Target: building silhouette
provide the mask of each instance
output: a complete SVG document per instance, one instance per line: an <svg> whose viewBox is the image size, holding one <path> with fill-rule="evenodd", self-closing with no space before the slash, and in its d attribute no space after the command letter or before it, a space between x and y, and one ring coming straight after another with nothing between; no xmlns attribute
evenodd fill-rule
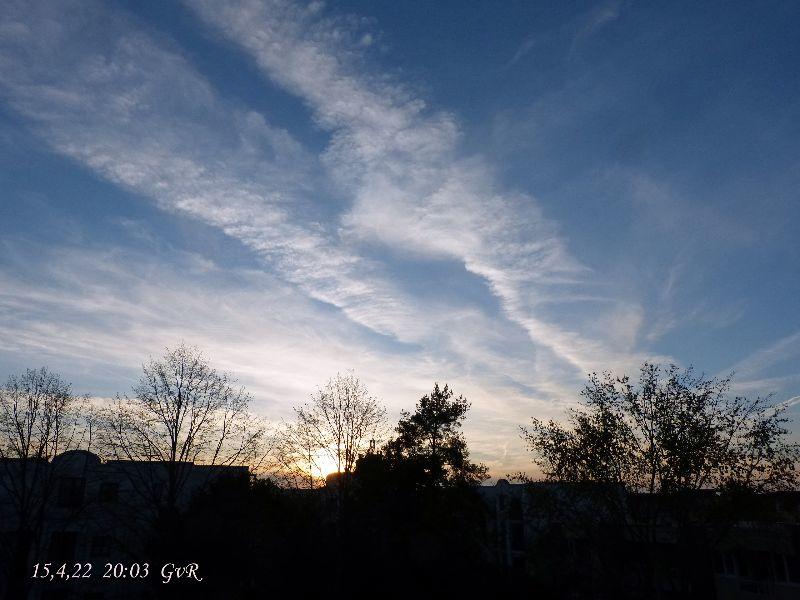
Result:
<svg viewBox="0 0 800 600"><path fill-rule="evenodd" d="M595 598L717 598L723 600L800 599L800 492L761 494L723 514L715 511L720 496L710 489L697 492L677 503L669 496L626 493L621 487L548 482L512 483L502 478L494 485L473 487L484 507L483 550L486 565L506 588L544 597ZM51 574L65 563L71 579L33 580L28 597L34 600L103 600L153 597L152 582L133 577L132 564L141 565L153 556L152 539L170 540L173 515L186 511L197 494L224 479L245 484L251 479L248 467L145 461L102 460L92 452L74 450L57 455L53 460L32 463L40 473L35 481L22 475L22 463L5 460L0 471L0 560L9 560L21 527L15 493L24 483L41 517L29 533L28 576L48 562ZM332 476L325 487L303 493L284 491L287 504L317 498L314 511L306 517L336 535L342 510L342 477ZM381 538L381 514L369 521L370 531ZM129 580L122 586L112 569L121 563ZM0 569L0 590L8 589L8 572ZM358 494L358 480L348 480L347 494ZM170 501L168 493L170 479L180 492ZM87 562L93 570L91 578L81 578ZM152 563L150 577L158 576L159 564ZM112 577L102 577L111 564Z"/></svg>
<svg viewBox="0 0 800 600"><path fill-rule="evenodd" d="M31 600L71 599L136 598L146 597L147 583L130 576L130 566L137 563L137 574L148 559L148 541L162 524L170 509L179 511L186 508L195 494L220 477L249 480L249 467L151 461L102 460L96 454L83 450L71 450L55 456L51 462L39 461L36 479L22 477L22 461L7 459L0 470L0 532L2 543L0 561L10 561L16 536L21 528L18 497L20 488L37 499L33 502L35 522L32 528L28 522L30 545L26 562L32 575L38 563L38 576L42 577L44 565L48 563L52 578L32 579ZM170 477L177 478L179 492L173 504L166 499L167 482ZM124 577L132 579L123 586L116 585L111 595L109 579L121 579L123 574L118 568L116 576L112 568L118 563L124 565ZM0 569L0 598L10 582L2 580L9 575L6 569ZM55 573L62 564L68 565L62 574Z"/></svg>

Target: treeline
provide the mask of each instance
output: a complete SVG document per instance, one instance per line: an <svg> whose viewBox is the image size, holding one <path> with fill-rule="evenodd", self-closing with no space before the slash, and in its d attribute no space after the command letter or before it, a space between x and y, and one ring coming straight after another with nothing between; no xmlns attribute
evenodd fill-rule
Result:
<svg viewBox="0 0 800 600"><path fill-rule="evenodd" d="M220 480L195 501L185 516L194 541L188 545L199 549L202 560L216 571L219 587L206 590L209 598L230 594L229 583L238 580L238 572L263 573L266 579L254 584L249 593L256 598L265 588L282 593L350 597L358 593L423 595L472 594L479 590L496 590L503 587L503 574L494 564L487 541L487 508L475 486L486 478L486 468L471 461L461 429L469 405L465 399L455 396L450 388L437 386L420 399L412 412L404 413L389 440L380 446L369 438L362 452L343 451L341 469L328 477L320 490L312 480L298 487L279 486L274 479L257 479L251 484ZM298 423L305 423L309 413L300 412Z"/></svg>
<svg viewBox="0 0 800 600"><path fill-rule="evenodd" d="M531 498L530 510L546 517L529 552L537 558L539 588L558 598L562 590L570 590L577 597L680 598L738 597L739 592L792 595L800 581L800 498L797 494L799 447L791 438L786 404L775 404L769 396L748 399L731 393L731 377L721 379L697 374L692 370L643 364L637 381L608 373L591 375L577 406L569 410L565 422L534 420L520 432L546 482L559 482L560 488L539 489Z"/></svg>
<svg viewBox="0 0 800 600"><path fill-rule="evenodd" d="M520 521L539 519L535 537L526 528L514 569L500 558L495 509L476 487L489 477L486 466L472 461L462 429L470 404L447 385L436 385L391 427L384 408L353 373L337 374L294 411L293 419L272 426L251 413L252 396L229 376L214 369L198 349L181 345L146 363L132 391L105 403L74 395L68 382L44 368L10 376L0 391L0 506L14 526L4 534L2 553L8 597L25 597L30 588L30 560L48 553L47 520L59 476L52 458L72 450L89 450L132 480L137 515L123 513L118 527L137 530L140 554L151 560L191 561L203 564L209 577L191 597L261 597L265 590L350 595L356 589L436 593L535 587L544 596L602 597L591 592L607 584L609 597L624 597L619 585L646 595L655 588L660 556L656 541L666 522L682 532L684 558L714 547L760 494L796 489L799 448L790 440L785 405L774 404L769 397L750 400L730 394L731 380L705 377L689 370L645 364L635 384L627 376L593 375L563 423L535 419L520 432L543 479L559 487L538 487L524 474L509 476L529 486ZM685 592L697 586L689 563L673 585ZM584 590L587 565L608 576ZM224 477L225 467L247 466L254 477ZM197 487L197 464L221 467L206 470L204 485ZM156 588L151 593L182 595L182 587ZM639 550L626 558L633 542Z"/></svg>
<svg viewBox="0 0 800 600"><path fill-rule="evenodd" d="M434 480L478 483L486 478L486 467L470 463L468 449L460 429L470 405L463 397L454 398L450 387L435 385L432 393L422 398L413 414L404 412L394 431L388 426L385 409L353 373L338 374L311 395L310 401L294 408L295 419L271 425L251 412L252 396L227 374L216 371L198 349L182 345L143 365L142 375L131 391L106 402L74 395L68 382L44 368L10 376L0 392L0 459L50 461L57 454L76 449L90 450L106 460L145 461L179 465L189 463L224 466L245 465L256 475L270 478L283 487L312 489L324 485L324 477L331 472L351 475L360 456L379 453L394 464L402 457L428 472ZM173 505L182 490L180 472L174 472L168 482L164 502Z"/></svg>
<svg viewBox="0 0 800 600"><path fill-rule="evenodd" d="M418 565L417 580L421 582L427 569L431 586L448 562L464 566L462 558L472 553L477 561L482 523L478 499L471 487L487 479L487 467L472 462L461 428L470 405L447 386L434 385L432 392L419 400L413 412L404 412L393 431L387 423L385 410L353 373L337 374L294 411L295 419L272 427L250 411L252 396L229 376L214 369L198 349L181 345L144 364L141 377L129 393L103 403L73 394L70 384L44 367L11 376L0 391L0 505L14 530L2 546L1 565L7 573L8 597L24 597L31 585L30 565L52 552L53 515L58 515L60 528L83 525L96 508L88 497L65 518L58 509L61 481L73 478L73 460L54 461L76 450L88 450L116 469L131 494L125 502L136 510L117 511L111 526L126 540L135 539L140 559L202 562L210 576L200 592L208 597L227 597L231 581L242 587L242 595L261 593L263 582L253 580L254 574L268 574L276 590L305 576L343 586L357 556L363 565ZM206 466L203 485L197 488L198 465ZM229 467L246 467L253 477L228 476L242 473Z"/></svg>

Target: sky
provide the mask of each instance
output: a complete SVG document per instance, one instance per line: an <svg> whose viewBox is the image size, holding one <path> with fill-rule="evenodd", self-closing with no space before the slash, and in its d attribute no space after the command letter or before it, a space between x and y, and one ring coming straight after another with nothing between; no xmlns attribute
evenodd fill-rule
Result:
<svg viewBox="0 0 800 600"><path fill-rule="evenodd" d="M495 476L532 468L517 429L532 417L562 419L592 372L635 373L644 360L690 366L713 377L735 373L735 392L800 404L800 6L797 2L506 2L185 0L0 2L0 378L42 364L64 375L76 392L102 399L130 391L146 359L182 342L199 346L216 368L230 372L252 392L256 413L279 422L336 373L352 369L395 418L440 381L473 402L465 429L473 458L485 462Z"/></svg>

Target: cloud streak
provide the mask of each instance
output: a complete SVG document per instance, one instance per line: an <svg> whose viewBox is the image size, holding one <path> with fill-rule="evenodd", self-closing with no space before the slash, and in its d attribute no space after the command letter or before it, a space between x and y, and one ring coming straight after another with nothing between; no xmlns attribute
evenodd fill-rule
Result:
<svg viewBox="0 0 800 600"><path fill-rule="evenodd" d="M528 196L503 194L495 185L490 167L481 157L463 158L457 154L458 127L451 114L426 111L423 102L395 83L354 72L358 49L347 44L354 36L349 23L323 19L292 4L229 3L222 11L200 3L196 9L251 51L267 75L309 103L318 122L331 132L331 141L321 159L330 175L352 199L352 208L342 216L339 228L320 222L297 220L298 206L312 207L321 186L314 186L317 163L287 131L269 125L261 115L224 103L209 85L169 43L141 32L129 18L83 3L63 19L63 12L29 11L24 4L10 5L2 38L6 59L0 66L8 99L52 146L114 182L156 200L164 208L188 214L220 228L264 257L283 277L313 297L338 307L352 320L404 342L420 343L447 308L421 307L399 289L383 266L359 252L360 243L382 243L400 251L462 262L469 271L485 279L511 320L525 328L532 340L572 365L576 376L595 369L608 349L601 340L589 340L535 317L536 304L555 289L582 285L587 271L569 255L553 224L543 217L535 201ZM79 34L87 19L106 34L88 45ZM50 65L45 75L37 65Z"/></svg>
<svg viewBox="0 0 800 600"><path fill-rule="evenodd" d="M320 6L282 2L185 0L198 21L252 61L269 84L276 84L303 102L328 141L320 154L310 151L297 132L272 124L269 115L228 99L205 78L174 40L155 32L123 10L98 2L48 3L6 2L0 10L0 94L50 148L100 177L169 212L216 227L259 259L259 270L227 272L209 256L171 254L172 268L116 247L95 248L94 254L67 248L57 270L48 271L43 287L2 271L3 344L0 353L54 356L66 354L102 368L139 362L141 354L191 333L192 341L218 351L222 366L237 371L280 411L339 369L354 367L398 408L401 393L423 393L432 378L459 378L467 395L475 393L476 437L483 458L521 469L514 449L495 459L490 453L515 436L514 426L533 413L548 416L573 399L586 372L605 370L633 373L643 359L671 360L640 349L688 319L672 306L680 272L665 287L658 322L648 330L645 309L635 294L626 296L572 254L561 230L533 196L503 186L490 157L464 154L459 116L427 104L411 83L381 71L372 61L375 35L358 17L331 16ZM457 287L436 279L422 295L407 271L417 264L437 267L459 281ZM646 212L673 201L656 193L649 178L626 178ZM610 3L587 23L587 35L618 18L619 4ZM664 228L679 227L689 217L680 214ZM460 291L479 289L480 301ZM23 250L7 243L9 255ZM80 284L70 289L67 275Z"/></svg>
<svg viewBox="0 0 800 600"><path fill-rule="evenodd" d="M89 2L71 7L75 10L29 10L27 2L8 6L2 40L5 59L0 65L1 78L12 106L32 121L37 132L58 151L82 163L109 180L155 200L161 207L199 218L239 240L269 261L284 277L317 299L338 306L351 318L380 332L411 340L416 336L411 313L389 281L374 272L379 266L347 249L321 221L300 222L295 215L312 204L316 162L287 131L269 125L261 115L223 102L192 66L166 43L141 32L128 19ZM85 43L81 27L104 29L105 35L91 43ZM396 327L398 320L408 327Z"/></svg>
<svg viewBox="0 0 800 600"><path fill-rule="evenodd" d="M29 366L44 363L72 379L78 391L107 397L126 392L138 376L138 366L149 356L181 340L203 347L216 367L233 372L257 398L257 411L274 421L291 416L291 407L304 401L309 393L338 370L355 369L373 392L386 402L394 416L429 389L433 380L445 374L453 379L459 392L476 401L469 432L483 461L498 460L492 449L514 437L514 424L525 419L532 404L512 382L474 372L475 365L443 352L431 351L404 352L371 344L368 331L330 311L319 311L316 303L299 290L262 271L247 269L226 270L193 253L170 252L170 260L137 249L59 246L42 251L29 244L5 241L2 246L4 261L0 270L0 359ZM456 343L471 343L473 338L491 339L492 333L478 315L461 315L463 335ZM524 468L524 455L519 447L504 460L515 469ZM8 267L9 260L23 264L34 277ZM506 372L515 370L507 363Z"/></svg>
<svg viewBox="0 0 800 600"><path fill-rule="evenodd" d="M245 0L224 5L202 0L191 0L186 3L230 41L237 44L252 56L266 76L300 97L310 107L319 123L331 132L332 140L322 160L353 201L352 209L341 219L347 235L400 250L456 260L487 282L509 318L524 328L533 342L544 347L572 365L578 375L599 368L600 362L628 365L641 359L613 352L602 339L585 339L578 332L566 330L535 316L541 298L557 289L576 289L588 284L588 270L570 255L554 224L543 216L535 200L527 195L510 195L497 188L490 166L480 157L461 157L457 145L459 134L456 119L446 112L427 110L424 102L398 83L358 71L352 40L358 37L348 22L324 19L297 4Z"/></svg>

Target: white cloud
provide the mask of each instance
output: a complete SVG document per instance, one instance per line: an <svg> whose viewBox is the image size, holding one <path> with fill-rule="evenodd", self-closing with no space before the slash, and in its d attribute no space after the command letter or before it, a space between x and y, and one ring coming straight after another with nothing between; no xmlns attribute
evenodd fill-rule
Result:
<svg viewBox="0 0 800 600"><path fill-rule="evenodd" d="M223 99L171 41L144 31L142 24L104 4L88 2L52 5L6 2L0 32L0 88L6 100L52 148L107 179L168 209L218 227L263 259L264 271L223 275L209 259L182 257L177 267L160 266L141 256L120 256L118 248L64 253L45 285L2 274L3 353L65 357L106 369L139 363L142 354L184 338L209 349L216 359L285 411L287 398L307 393L337 370L355 367L377 393L405 406L436 379L459 379L462 392L474 399L476 421L470 422L485 459L529 415L546 400L572 398L584 373L605 368L632 370L644 357L634 349L642 317L637 307L597 292L591 272L570 255L556 225L542 214L534 198L501 190L486 158L461 156L457 118L447 112L430 110L410 89L369 69L364 50L371 35L359 20L323 17L322 5L247 2L190 2L199 14L246 50L267 76L306 102L318 124L331 134L323 155L313 156L291 133L270 123L263 115ZM465 267L464 278L481 277L503 308L499 317L477 302L415 298L393 276L392 267L369 249L377 245L416 260L456 262ZM591 336L545 317L544 306L586 297L598 322L609 323ZM323 217L329 179L352 204L333 221ZM394 352L383 351L371 331L399 343ZM328 303L342 312L332 315L318 309L313 301ZM142 264L141 271L122 265L130 260ZM237 285L236 274L250 283Z"/></svg>
<svg viewBox="0 0 800 600"><path fill-rule="evenodd" d="M588 271L570 256L554 225L542 216L533 197L508 195L499 190L487 162L479 157L465 159L457 153L458 128L453 115L426 110L425 103L400 85L358 70L351 41L356 32L344 29L336 20L311 18L297 6L283 2L230 1L223 6L204 0L188 0L201 17L251 54L267 76L300 97L310 106L319 122L332 133L332 141L324 156L325 164L353 199L353 208L342 218L347 235L392 246L402 251L444 256L462 261L468 270L484 278L511 319L526 329L534 342L543 345L574 366L576 374L641 360L641 356L614 355L602 339L586 339L576 331L565 330L536 317L537 298L548 291L548 284L583 284Z"/></svg>
<svg viewBox="0 0 800 600"><path fill-rule="evenodd" d="M97 171L103 177L155 200L165 209L182 212L217 226L266 258L287 279L317 299L340 307L349 317L377 331L410 341L421 335L410 307L404 305L402 294L378 271L380 266L337 242L337 233L321 222L303 222L293 215L315 201L316 159L308 155L289 133L269 125L261 115L223 102L197 72L178 54L116 14L108 14L101 5L85 4L42 14L27 10L27 3L7 7L7 27L18 33L0 38L6 59L0 63L0 78L13 107L33 121L34 127L55 149ZM80 33L87 21L106 30L101 39L89 44Z"/></svg>
<svg viewBox="0 0 800 600"><path fill-rule="evenodd" d="M322 224L300 223L291 215L295 204L312 202L314 161L287 132L269 126L260 115L225 104L181 56L139 31L131 23L96 6L69 14L32 14L22 5L9 11L9 28L19 32L2 38L7 57L0 69L12 105L32 120L37 130L58 150L82 162L109 179L153 198L165 208L183 211L220 228L268 258L282 276L316 298L340 307L351 319L403 341L420 342L435 319L421 319L416 307L381 271L381 266L348 246L347 239L378 239L400 248L445 255L463 261L469 270L486 278L512 318L527 328L536 342L550 344L557 353L585 371L591 363L580 352L580 337L537 322L527 314L543 284L574 280L582 268L569 258L552 225L541 217L532 198L497 195L488 167L480 160L463 161L455 158L457 129L448 114L423 115L423 103L395 85L367 82L342 72L348 61L331 53L348 37L324 21L312 31L312 43L303 40L293 8L282 6L274 14L290 13L286 19L258 17L256 4L231 16L271 50L262 57L277 79L313 103L317 117L334 132L324 159L329 166L350 165L336 171L354 195L354 209L344 217L344 239ZM76 31L87 13L104 24L106 37L90 45ZM592 341L586 349L594 354L599 345Z"/></svg>
<svg viewBox="0 0 800 600"><path fill-rule="evenodd" d="M592 35L604 27L617 20L620 16L623 5L622 0L608 0L590 10L584 18L584 23L575 38L573 44Z"/></svg>
<svg viewBox="0 0 800 600"><path fill-rule="evenodd" d="M736 363L732 368L741 384L742 385L751 380L759 380L763 378L765 373L776 367L785 366L790 363L795 364L800 354L800 330L759 349ZM800 377L796 372L789 377Z"/></svg>
<svg viewBox="0 0 800 600"><path fill-rule="evenodd" d="M372 392L388 404L393 419L430 389L434 380L455 382L456 392L465 394L475 405L467 434L476 442L476 456L491 462L496 457L492 449L516 440L515 424L525 421L535 405L509 381L489 377L472 363L433 349L410 352L403 348L381 348L371 344L368 331L330 311L322 311L300 291L260 271L223 269L194 254L171 252L169 262L145 252L119 248L54 247L43 251L6 241L3 254L28 266L28 271L0 270L0 360L26 367L44 363L76 383L76 392L108 397L129 391L143 361L182 340L201 347L216 367L232 372L254 394L256 411L273 420L291 416L291 407L301 404L315 388L336 372L354 368ZM492 333L480 314L455 316L447 328L457 332L452 343L469 345L491 339ZM522 449L512 442L511 459L520 458L514 469L526 467ZM491 367L502 373L499 361ZM506 372L517 367L505 365Z"/></svg>

